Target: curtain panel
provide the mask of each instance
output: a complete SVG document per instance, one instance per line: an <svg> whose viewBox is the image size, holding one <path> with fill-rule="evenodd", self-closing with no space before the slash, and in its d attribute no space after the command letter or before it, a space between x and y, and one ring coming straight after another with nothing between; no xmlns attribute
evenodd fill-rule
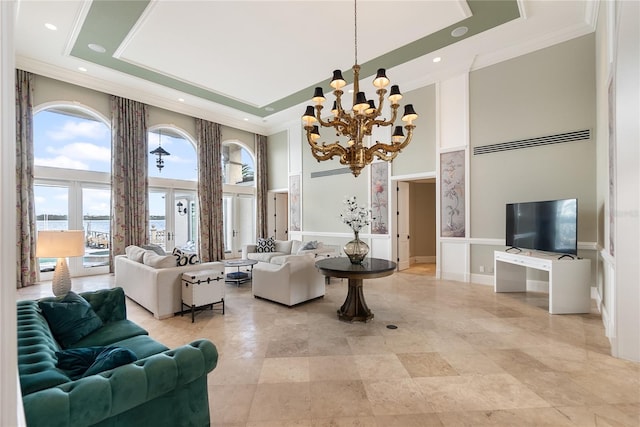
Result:
<svg viewBox="0 0 640 427"><path fill-rule="evenodd" d="M123 254L126 247L130 245L140 245L148 243L148 164L147 154L148 148L147 132L148 108L145 104L111 95L112 145L111 190L111 244L110 255L111 259L110 268L113 272L114 255Z"/></svg>
<svg viewBox="0 0 640 427"><path fill-rule="evenodd" d="M256 184L256 199L257 203L256 230L257 238L268 238L268 220L267 215L268 193L268 181L267 158L267 140L266 136L256 134L255 139L257 171L256 172L257 177Z"/></svg>
<svg viewBox="0 0 640 427"><path fill-rule="evenodd" d="M39 269L36 257L36 236L37 230L36 223L34 189L34 157L33 124L33 74L22 70L16 70L15 94L16 98L16 179L17 203L16 209L17 221L17 261L17 287L20 288L35 283L38 279L38 273Z"/></svg>
<svg viewBox="0 0 640 427"><path fill-rule="evenodd" d="M222 182L221 149L221 128L219 124L196 118L196 137L198 145L198 197L200 213L199 218L199 253L202 262L216 261L224 259L223 217L222 198L223 191Z"/></svg>

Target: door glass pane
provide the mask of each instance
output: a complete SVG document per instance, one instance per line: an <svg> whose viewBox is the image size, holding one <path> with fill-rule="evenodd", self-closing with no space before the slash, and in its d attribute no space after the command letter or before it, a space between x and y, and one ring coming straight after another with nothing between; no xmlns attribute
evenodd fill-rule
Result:
<svg viewBox="0 0 640 427"><path fill-rule="evenodd" d="M149 192L149 226L150 228L149 233L150 243L161 246L165 251L167 250L166 231L166 217L165 196L165 192Z"/></svg>
<svg viewBox="0 0 640 427"><path fill-rule="evenodd" d="M237 197L236 210L237 208L236 217L236 223L235 227L238 232L236 243L237 241L236 251L239 257L241 254L241 250L243 245L255 243L255 224L254 220L255 216L254 201L255 200L253 196L242 196Z"/></svg>
<svg viewBox="0 0 640 427"><path fill-rule="evenodd" d="M176 213L174 217L175 242L175 246L190 251L197 252L197 223L196 216L195 193L191 192L180 192L175 194L174 203Z"/></svg>
<svg viewBox="0 0 640 427"><path fill-rule="evenodd" d="M86 241L86 248L85 255L83 259L83 268L89 268L109 265L110 225L110 190L107 188L100 189L94 188L82 188L83 214L83 226L85 231Z"/></svg>
<svg viewBox="0 0 640 427"><path fill-rule="evenodd" d="M35 210L37 223L36 225L37 231L46 230L68 230L68 205L69 191L68 187L60 186L38 185L34 185ZM55 271L56 258L40 258L40 272Z"/></svg>
<svg viewBox="0 0 640 427"><path fill-rule="evenodd" d="M223 195L223 213L224 235L224 250L225 256L230 257L233 250L233 238L234 234L233 215L233 197L228 195Z"/></svg>

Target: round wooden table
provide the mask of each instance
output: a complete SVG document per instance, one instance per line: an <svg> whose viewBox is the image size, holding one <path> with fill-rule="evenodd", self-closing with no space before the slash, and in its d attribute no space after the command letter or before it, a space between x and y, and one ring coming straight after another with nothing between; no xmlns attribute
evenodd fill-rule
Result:
<svg viewBox="0 0 640 427"><path fill-rule="evenodd" d="M363 292L363 279L369 279L383 277L391 275L396 268L396 263L387 260L374 258L366 258L360 265L352 264L348 258L344 257L322 259L316 262L316 266L320 273L328 277L344 278L348 279L348 293L344 303L337 311L340 320L349 321L362 321L366 322L372 319L374 315L368 307L365 300Z"/></svg>

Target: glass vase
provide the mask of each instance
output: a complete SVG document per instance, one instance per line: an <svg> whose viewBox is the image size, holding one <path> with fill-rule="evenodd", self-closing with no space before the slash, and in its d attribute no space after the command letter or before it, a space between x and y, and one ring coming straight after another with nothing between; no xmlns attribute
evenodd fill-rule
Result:
<svg viewBox="0 0 640 427"><path fill-rule="evenodd" d="M352 264L361 264L364 259L369 251L369 246L363 241L359 239L359 232L355 232L355 238L346 244L343 249L344 252L350 260Z"/></svg>

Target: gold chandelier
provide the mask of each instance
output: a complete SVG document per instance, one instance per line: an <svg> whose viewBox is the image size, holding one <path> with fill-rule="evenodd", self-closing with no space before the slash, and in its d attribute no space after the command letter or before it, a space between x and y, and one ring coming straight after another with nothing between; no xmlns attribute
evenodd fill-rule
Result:
<svg viewBox="0 0 640 427"><path fill-rule="evenodd" d="M326 121L322 119L323 102L326 100L321 87L316 87L312 99L315 104L315 112L313 106L307 106L302 119L312 154L318 162L331 159L335 156L339 156L341 164L348 165L354 176L358 176L363 168L377 157L385 161L391 161L410 143L415 126L412 122L418 118L412 104L405 105L402 120L408 133L405 138L402 126L396 126L391 138L391 144L378 141L369 147L363 142L364 136L371 136L373 126L392 126L397 119L398 102L402 97L398 85L392 85L388 98L391 110L391 119L378 118L382 112L387 87L390 82L386 75L386 70L381 67L373 81L379 99L377 108L373 100L368 100L364 92L359 91L359 76L360 66L357 62L357 6L354 0L355 64L352 68L354 76L353 89L353 102L351 111L345 110L342 105L343 87L347 85L340 70L334 70L330 86L334 89L333 93L336 99L331 110L332 116ZM329 144L317 142L320 138L319 127L316 122L325 127L334 127L337 136L346 136L348 140L345 147L338 141Z"/></svg>

